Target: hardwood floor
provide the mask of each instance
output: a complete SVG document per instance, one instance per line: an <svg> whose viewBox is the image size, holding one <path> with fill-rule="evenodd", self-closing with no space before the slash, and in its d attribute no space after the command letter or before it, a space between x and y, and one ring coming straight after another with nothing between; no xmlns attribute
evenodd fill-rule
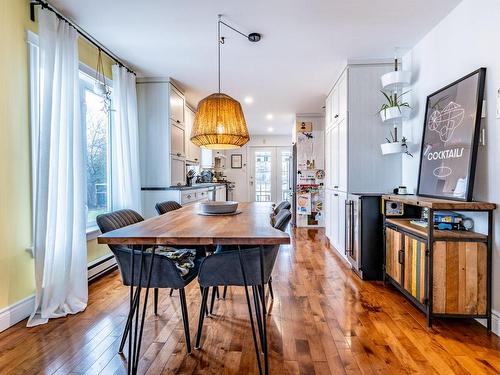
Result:
<svg viewBox="0 0 500 375"><path fill-rule="evenodd" d="M427 329L424 316L392 288L381 283L363 282L349 270L332 249L327 248L322 231L300 229L294 233L292 245L282 247L273 275L274 299L268 320L270 347L270 368L272 374L403 374L407 373L472 374L500 373L500 338L494 335L488 336L484 327L473 321L436 321L433 329ZM68 318L53 320L46 325L28 329L23 322L0 334L0 374L73 374L126 373L126 357L116 354L128 307L128 288L122 286L117 271L96 281L90 287L89 306L85 312ZM216 300L214 317L206 319L201 350L186 356L178 291L170 298L166 289L160 292L159 316L153 316L151 307L147 315L139 373L157 374L257 374L255 358L243 289L231 287L226 300ZM194 342L200 295L197 283L193 282L187 292L191 334Z"/></svg>

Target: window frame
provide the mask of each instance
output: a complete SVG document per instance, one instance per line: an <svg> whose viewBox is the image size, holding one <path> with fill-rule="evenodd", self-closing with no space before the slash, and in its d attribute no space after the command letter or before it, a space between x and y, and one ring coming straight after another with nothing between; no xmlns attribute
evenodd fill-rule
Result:
<svg viewBox="0 0 500 375"><path fill-rule="evenodd" d="M38 155L38 136L40 116L40 66L39 43L39 37L36 33L26 29L25 37L27 46L28 59L29 95L29 121L30 143L30 155L31 171L30 175L31 185L31 192L30 190L32 208L31 223L33 237L35 232L36 208L36 186ZM108 209L112 211L112 182L111 178L112 162L111 158L112 152L112 129L114 117L110 111L108 125L108 138L107 157L108 169L107 173L108 183ZM88 222L86 226L87 240L95 239L100 234L100 230L95 222ZM82 73L92 80L95 80L96 70L81 62L79 64L79 83L80 81L80 73ZM112 80L105 76L105 84L112 89ZM34 245L26 249L34 256ZM84 98L81 94L81 109L84 104ZM82 126L86 126L82 115ZM80 84L80 94L82 89Z"/></svg>
<svg viewBox="0 0 500 375"><path fill-rule="evenodd" d="M79 64L79 83L80 97L81 119L82 127L86 128L85 113L83 109L85 108L85 89L93 91L92 83L96 80L96 70L81 62ZM107 209L106 213L113 211L112 198L112 135L113 117L111 109L108 115L108 137L106 157L107 163ZM86 225L87 229L87 240L96 239L101 233L95 221L91 222L87 221ZM112 91L112 80L107 77L104 77L106 86ZM85 154L85 158L87 159L87 154ZM87 210L88 213L88 206L86 206ZM85 148L87 150L87 144ZM84 76L82 80L82 75Z"/></svg>

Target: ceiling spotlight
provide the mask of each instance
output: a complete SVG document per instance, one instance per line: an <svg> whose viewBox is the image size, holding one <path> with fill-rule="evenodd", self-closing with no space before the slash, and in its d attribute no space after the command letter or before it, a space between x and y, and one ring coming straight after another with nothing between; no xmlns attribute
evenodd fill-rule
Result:
<svg viewBox="0 0 500 375"><path fill-rule="evenodd" d="M244 102L247 104L252 104L254 101L253 97L249 96L247 96L244 98Z"/></svg>
<svg viewBox="0 0 500 375"><path fill-rule="evenodd" d="M248 40L252 42L258 42L260 41L262 37L260 33L256 33L255 32L248 34Z"/></svg>
<svg viewBox="0 0 500 375"><path fill-rule="evenodd" d="M274 118L273 114L267 114L266 117L267 120L272 120Z"/></svg>
<svg viewBox="0 0 500 375"><path fill-rule="evenodd" d="M274 128L273 127L269 127L267 130L269 131L267 132L273 132L274 130Z"/></svg>

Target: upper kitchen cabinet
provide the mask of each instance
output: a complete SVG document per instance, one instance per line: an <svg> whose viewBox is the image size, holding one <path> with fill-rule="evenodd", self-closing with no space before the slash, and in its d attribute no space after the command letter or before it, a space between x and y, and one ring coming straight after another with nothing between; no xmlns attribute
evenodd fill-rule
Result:
<svg viewBox="0 0 500 375"><path fill-rule="evenodd" d="M170 84L170 119L174 122L178 124L184 124L185 120L185 100L184 96L174 85Z"/></svg>
<svg viewBox="0 0 500 375"><path fill-rule="evenodd" d="M184 94L167 78L138 78L137 83L137 88L140 150L141 178L142 187L166 187L182 182L185 172L178 167L185 163L186 153L185 104Z"/></svg>
<svg viewBox="0 0 500 375"><path fill-rule="evenodd" d="M382 123L377 113L383 101L383 97L381 93L380 76L393 70L393 63L376 63L349 64L344 70L334 85L326 100L326 123L325 142L326 188L343 192L383 192L390 191L401 183L401 157L391 157L383 156L380 150L380 145L389 135L390 128Z"/></svg>
<svg viewBox="0 0 500 375"><path fill-rule="evenodd" d="M186 105L185 108L185 113L184 117L185 123L185 139L186 161L188 162L197 164L201 162L201 148L192 143L190 139L191 135L192 128L194 123L195 113L190 107Z"/></svg>

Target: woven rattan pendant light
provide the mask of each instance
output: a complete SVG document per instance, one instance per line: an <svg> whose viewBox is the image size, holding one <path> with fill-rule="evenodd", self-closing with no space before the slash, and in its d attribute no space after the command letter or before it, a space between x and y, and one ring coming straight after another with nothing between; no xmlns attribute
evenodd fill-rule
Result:
<svg viewBox="0 0 500 375"><path fill-rule="evenodd" d="M260 34L254 33L246 35L223 22L219 14L218 27L218 92L210 95L202 100L198 105L191 134L191 142L203 148L212 149L231 149L238 148L247 143L250 139L242 108L239 102L228 95L221 92L220 65L220 52L221 44L224 44L224 38L220 36L220 31L221 25L225 25L248 38L249 40L254 42L260 40Z"/></svg>

